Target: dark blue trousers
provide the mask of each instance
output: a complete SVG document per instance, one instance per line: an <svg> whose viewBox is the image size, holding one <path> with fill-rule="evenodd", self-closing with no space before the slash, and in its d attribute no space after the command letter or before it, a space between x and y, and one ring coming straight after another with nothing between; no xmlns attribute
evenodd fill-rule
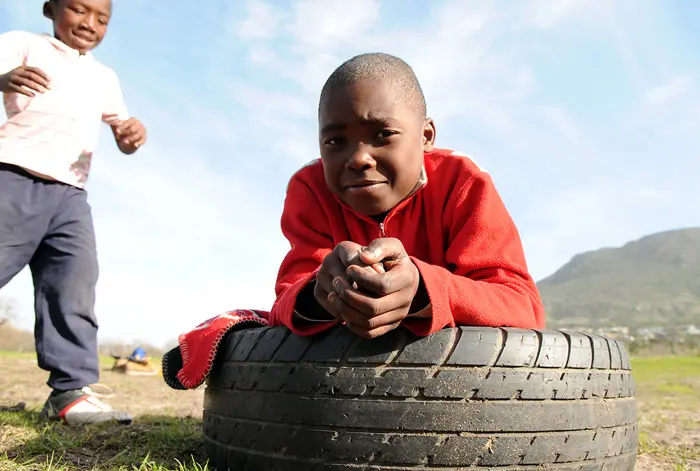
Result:
<svg viewBox="0 0 700 471"><path fill-rule="evenodd" d="M35 341L39 366L50 373L47 385L58 390L78 389L97 381L99 375L97 351L97 323L94 312L95 290L98 273L94 227L86 192L70 185L38 178L15 166L0 164L0 289L29 264L33 280L35 296Z"/></svg>

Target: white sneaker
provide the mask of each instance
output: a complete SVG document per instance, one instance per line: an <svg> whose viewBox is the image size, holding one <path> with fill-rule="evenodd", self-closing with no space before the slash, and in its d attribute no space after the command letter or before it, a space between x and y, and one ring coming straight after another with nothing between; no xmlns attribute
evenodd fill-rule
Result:
<svg viewBox="0 0 700 471"><path fill-rule="evenodd" d="M110 406L100 400L89 386L80 390L62 391L54 391L47 400L41 412L40 417L45 420L62 420L69 425L82 425L111 422L127 425L132 423L133 419L128 413L113 410Z"/></svg>

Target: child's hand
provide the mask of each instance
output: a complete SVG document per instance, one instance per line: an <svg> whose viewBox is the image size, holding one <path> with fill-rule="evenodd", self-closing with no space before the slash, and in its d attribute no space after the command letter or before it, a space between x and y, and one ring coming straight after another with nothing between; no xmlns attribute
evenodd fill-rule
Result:
<svg viewBox="0 0 700 471"><path fill-rule="evenodd" d="M337 278L347 279L347 267L357 260L359 253L362 249L361 245L349 241L345 241L338 244L331 253L327 255L324 259L317 275L314 291L314 298L332 317L340 318L340 313L329 301L329 294L334 292L333 285L333 280Z"/></svg>
<svg viewBox="0 0 700 471"><path fill-rule="evenodd" d="M408 314L420 283L420 274L398 239L383 238L372 241L368 247L360 251L358 258L359 264L350 265L347 269L348 279L335 278L333 286L334 292L329 297L332 301L332 306L353 332L362 337L370 339L383 335L399 326ZM364 268L382 263L386 273Z"/></svg>
<svg viewBox="0 0 700 471"><path fill-rule="evenodd" d="M36 93L43 94L50 86L50 79L41 69L27 66L20 66L0 76L0 92L7 93L19 93L29 97L34 97Z"/></svg>
<svg viewBox="0 0 700 471"><path fill-rule="evenodd" d="M113 125L113 132L118 146L121 151L126 154L131 154L133 153L146 142L146 138L147 136L145 127L140 121L135 118L130 118Z"/></svg>

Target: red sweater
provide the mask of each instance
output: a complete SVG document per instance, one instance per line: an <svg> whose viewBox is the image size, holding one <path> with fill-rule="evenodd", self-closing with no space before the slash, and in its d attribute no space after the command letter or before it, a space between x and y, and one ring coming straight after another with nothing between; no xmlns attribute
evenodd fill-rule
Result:
<svg viewBox="0 0 700 471"><path fill-rule="evenodd" d="M270 314L270 324L285 325L299 335L311 335L334 326L337 322L309 323L293 318L296 299L301 290L313 280L324 258L339 243L346 240L365 245L380 237L398 238L417 267L425 285L432 309L432 319L406 319L402 324L417 335L426 336L448 326L463 325L544 328L544 309L535 283L528 271L519 234L488 174L482 170L467 156L447 150L437 150L425 154L425 168L426 184L412 196L393 208L381 224L369 217L357 213L337 199L326 186L322 164L320 160L301 169L292 177L288 187L281 222L282 231L292 246L280 266L276 286L276 299Z"/></svg>

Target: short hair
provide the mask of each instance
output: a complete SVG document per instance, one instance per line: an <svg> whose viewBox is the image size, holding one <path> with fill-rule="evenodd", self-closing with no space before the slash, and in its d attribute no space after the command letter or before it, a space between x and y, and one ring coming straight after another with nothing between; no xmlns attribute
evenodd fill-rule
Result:
<svg viewBox="0 0 700 471"><path fill-rule="evenodd" d="M366 53L354 57L341 64L328 78L322 89L319 104L319 109L329 91L339 86L347 86L365 80L387 80L402 93L408 103L415 108L416 112L424 119L427 115L427 108L424 94L417 77L411 67L403 60L395 56L384 53Z"/></svg>

